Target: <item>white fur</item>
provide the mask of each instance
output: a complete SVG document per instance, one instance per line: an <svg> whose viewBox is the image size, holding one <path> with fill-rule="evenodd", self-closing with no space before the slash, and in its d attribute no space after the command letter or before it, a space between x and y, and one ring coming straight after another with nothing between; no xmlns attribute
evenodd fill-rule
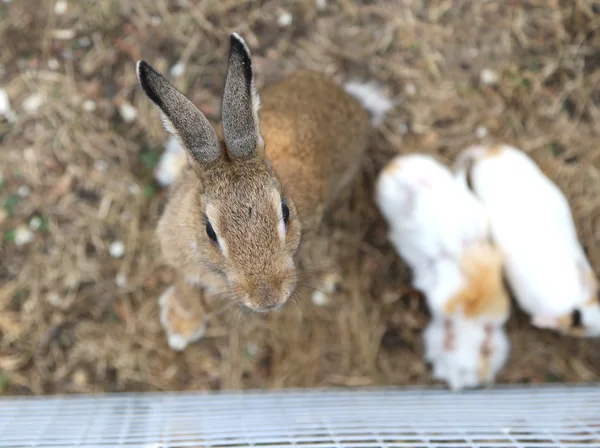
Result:
<svg viewBox="0 0 600 448"><path fill-rule="evenodd" d="M285 244L286 236L286 228L285 223L283 219L282 200L281 195L276 190L272 190L271 196L272 202L274 206L277 217L277 223L278 234L282 243Z"/></svg>
<svg viewBox="0 0 600 448"><path fill-rule="evenodd" d="M380 175L376 187L376 201L389 226L389 238L400 255L416 273L416 287L429 291L436 288L438 281L447 286L437 286L445 291L443 295L447 296L459 288L461 283L460 272L455 263L463 254L465 243L485 238L487 234L487 217L484 209L477 199L463 186L456 182L449 170L429 156L417 154L397 156ZM442 303L431 304L437 310ZM430 269L433 261L436 265L436 270ZM449 257L441 257L445 253Z"/></svg>
<svg viewBox="0 0 600 448"><path fill-rule="evenodd" d="M485 206L489 214L493 237L506 258L506 275L520 306L533 317L532 324L549 328L556 327L558 318L579 309L590 334L600 335L600 308L598 304L583 306L597 291L597 282L579 241L569 205L565 195L540 169L531 158L517 148L502 144L501 152L487 153L492 149L484 146L474 146L464 151L457 161L456 169L458 178L465 183L468 160L473 163L471 172L472 188Z"/></svg>
<svg viewBox="0 0 600 448"><path fill-rule="evenodd" d="M508 346L502 327L509 314L494 317L482 315L472 319L465 318L461 309L451 315L446 313L445 308L449 300L467 285L467 279L461 268L461 260L466 249L485 243L488 231L488 220L483 206L467 188L456 181L450 170L427 155L414 154L403 156L397 156L380 175L376 187L376 201L389 226L389 238L399 254L412 270L414 286L423 292L434 317L424 336L426 359L433 364L434 376L446 380L452 388L470 387L491 381L508 357ZM480 370L480 356L486 324L494 326L494 344L489 374L482 378ZM455 334L454 350L447 351L444 347L447 336L442 322L447 319L451 321Z"/></svg>
<svg viewBox="0 0 600 448"><path fill-rule="evenodd" d="M444 344L447 337L444 324L444 317L434 316L424 333L425 360L433 364L433 378L441 380L445 380L451 389L456 390L464 388L471 388L491 383L497 373L506 363L510 349L510 343L502 326L495 326L491 338L491 354L487 371L483 371L481 349L486 337L485 330L485 319L466 319L458 313L452 320L453 342L454 350L444 350Z"/></svg>
<svg viewBox="0 0 600 448"><path fill-rule="evenodd" d="M155 171L155 179L161 186L166 187L174 183L182 169L187 165L188 161L186 152L179 143L175 137L171 135L167 140L165 146L165 150L162 155L158 165Z"/></svg>
<svg viewBox="0 0 600 448"><path fill-rule="evenodd" d="M206 206L206 216L211 224L215 233L217 237L217 242L220 249L224 256L227 257L228 255L228 245L224 239L220 238L218 229L216 225L218 221L219 213L217 208L213 204L209 203Z"/></svg>
<svg viewBox="0 0 600 448"><path fill-rule="evenodd" d="M363 83L355 81L347 82L344 87L347 93L356 98L371 115L371 120L374 126L378 126L383 120L388 111L394 107L397 103L386 96L375 82Z"/></svg>
<svg viewBox="0 0 600 448"><path fill-rule="evenodd" d="M330 297L334 292L338 283L338 278L334 275L328 275L324 278L320 290L315 290L312 294L312 300L315 305L320 306L326 306L330 301Z"/></svg>
<svg viewBox="0 0 600 448"><path fill-rule="evenodd" d="M200 276L196 275L185 274L185 277L184 275L185 280L189 285L194 287L198 287L198 288L202 286L202 279Z"/></svg>

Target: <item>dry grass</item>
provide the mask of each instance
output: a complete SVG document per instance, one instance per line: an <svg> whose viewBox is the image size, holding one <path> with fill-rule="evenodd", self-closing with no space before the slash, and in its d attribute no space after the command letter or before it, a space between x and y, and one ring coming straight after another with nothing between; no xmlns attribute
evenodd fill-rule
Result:
<svg viewBox="0 0 600 448"><path fill-rule="evenodd" d="M0 229L4 239L0 261L0 390L8 394L140 390L400 384L425 384L431 381L422 357L421 331L428 319L423 302L406 287L408 273L385 240L385 226L373 206L371 186L376 172L395 152L423 151L451 159L464 145L475 142L478 127L486 127L488 137L516 144L533 155L569 195L583 241L597 273L600 269L600 142L600 2L587 0L451 0L323 1L325 9L317 10L315 1L161 0L69 0L65 13L56 15L52 0L17 0L0 4L0 84L7 90L17 121L0 120L0 167L2 175ZM357 180L350 203L336 208L328 224L336 226L335 248L348 277L332 305L320 308L307 303L264 317L229 312L212 322L208 337L179 355L169 350L159 324L157 298L173 274L160 263L152 233L166 194L152 184L152 172L166 135L160 126L158 114L136 85L134 63L141 56L165 72L180 59L186 63L186 73L174 81L215 121L218 117L229 32L240 31L254 51L259 87L303 66L324 71L338 78L379 79L400 104L381 126L362 177ZM501 382L583 381L600 380L600 340L574 340L529 328L525 317L515 312L508 327L513 346L510 362L497 379ZM27 225L34 216L42 219L31 244L15 245L15 229ZM130 102L139 112L133 122L124 121L118 111L122 102ZM496 86L482 85L479 72L486 67L501 76ZM109 256L109 244L117 239L125 242L125 255L118 260ZM276 20L284 11L293 14L290 26L279 27ZM33 94L41 103L38 110L27 112Z"/></svg>

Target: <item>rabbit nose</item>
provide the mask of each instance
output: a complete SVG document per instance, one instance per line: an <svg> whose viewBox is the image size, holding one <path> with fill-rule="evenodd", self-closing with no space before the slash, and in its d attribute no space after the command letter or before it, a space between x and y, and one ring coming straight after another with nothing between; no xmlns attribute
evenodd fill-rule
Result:
<svg viewBox="0 0 600 448"><path fill-rule="evenodd" d="M253 311L263 312L276 309L282 306L284 302L281 290L281 284L275 285L270 282L260 282L254 286L254 300L250 299L246 306Z"/></svg>

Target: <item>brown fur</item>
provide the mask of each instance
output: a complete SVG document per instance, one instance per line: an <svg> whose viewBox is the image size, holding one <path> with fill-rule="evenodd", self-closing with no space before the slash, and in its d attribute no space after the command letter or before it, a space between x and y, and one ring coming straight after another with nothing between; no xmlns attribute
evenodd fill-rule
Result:
<svg viewBox="0 0 600 448"><path fill-rule="evenodd" d="M504 152L504 150L503 145L498 144L493 146L487 150L484 156L484 158L491 158L501 156Z"/></svg>
<svg viewBox="0 0 600 448"><path fill-rule="evenodd" d="M227 123L222 123L217 133L222 156L214 162L202 163L202 150L190 156L190 166L183 171L174 185L166 208L157 226L157 235L165 261L183 274L199 278L208 296L230 299L253 310L261 311L282 305L296 289L298 258L302 258L304 267L312 262L302 255L310 253L310 241L301 239L302 232L318 227L331 201L346 186L359 169L362 156L366 149L371 127L368 115L359 103L336 84L318 72L302 71L263 91L259 130L264 140L264 150L260 138L251 156L237 156L230 151L223 138ZM290 212L289 223L283 244L278 232L281 210L280 197L286 201ZM206 230L207 215L219 241L219 246L209 239ZM170 300L189 300L177 297L194 293L178 287ZM241 146L240 154L247 150L238 132L236 144ZM244 128L252 132L250 123Z"/></svg>
<svg viewBox="0 0 600 448"><path fill-rule="evenodd" d="M502 274L502 258L498 250L488 242L484 242L468 249L461 261L461 267L468 280L467 285L452 298L448 302L444 308L447 313L454 313L461 306L464 314L468 319L483 315L494 317L500 317L507 314L510 304L509 297L504 286Z"/></svg>

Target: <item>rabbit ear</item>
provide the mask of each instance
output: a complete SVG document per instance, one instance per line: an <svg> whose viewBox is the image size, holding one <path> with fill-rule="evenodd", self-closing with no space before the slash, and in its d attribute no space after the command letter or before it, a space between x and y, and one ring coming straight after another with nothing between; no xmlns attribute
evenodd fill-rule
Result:
<svg viewBox="0 0 600 448"><path fill-rule="evenodd" d="M143 60L137 62L136 69L139 83L148 97L162 112L163 123L168 132L170 132L191 155L199 163L215 162L221 156L220 145L215 130L201 111L149 64Z"/></svg>
<svg viewBox="0 0 600 448"><path fill-rule="evenodd" d="M256 155L258 150L263 148L263 141L259 131L259 122L258 111L260 107L260 100L254 84L254 77L250 52L244 40L238 34L234 33L230 36L230 51L222 105L222 124L223 134L228 155L232 158L248 158Z"/></svg>

